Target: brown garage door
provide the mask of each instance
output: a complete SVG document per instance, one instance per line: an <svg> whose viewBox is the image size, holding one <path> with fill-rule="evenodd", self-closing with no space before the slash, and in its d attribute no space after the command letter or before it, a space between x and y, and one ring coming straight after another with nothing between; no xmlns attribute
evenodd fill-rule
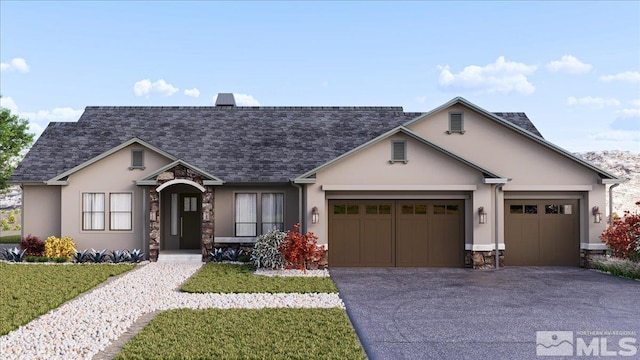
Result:
<svg viewBox="0 0 640 360"><path fill-rule="evenodd" d="M578 200L566 199L568 200L505 200L505 264L521 266L529 265L540 266L546 265L567 266L579 266L579 217Z"/></svg>
<svg viewBox="0 0 640 360"><path fill-rule="evenodd" d="M463 267L464 237L464 202L459 200L333 200L329 202L329 258L330 266L356 266L389 267L434 266Z"/></svg>

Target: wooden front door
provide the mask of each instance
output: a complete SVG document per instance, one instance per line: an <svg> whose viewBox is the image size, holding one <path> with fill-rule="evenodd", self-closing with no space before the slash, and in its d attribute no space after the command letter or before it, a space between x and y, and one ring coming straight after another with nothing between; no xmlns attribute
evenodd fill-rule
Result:
<svg viewBox="0 0 640 360"><path fill-rule="evenodd" d="M201 200L199 194L189 194L185 193L180 195L181 212L180 237L180 249L201 249Z"/></svg>

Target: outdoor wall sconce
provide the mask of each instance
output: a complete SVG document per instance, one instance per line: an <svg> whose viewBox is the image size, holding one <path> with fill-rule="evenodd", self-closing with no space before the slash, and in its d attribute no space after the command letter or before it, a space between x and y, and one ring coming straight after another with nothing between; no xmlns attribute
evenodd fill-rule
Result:
<svg viewBox="0 0 640 360"><path fill-rule="evenodd" d="M484 208L482 206L478 208L479 223L481 224L485 224L487 220L487 213Z"/></svg>
<svg viewBox="0 0 640 360"><path fill-rule="evenodd" d="M594 206L592 209L592 213L594 217L594 223L600 223L602 218L601 213L598 206Z"/></svg>
<svg viewBox="0 0 640 360"><path fill-rule="evenodd" d="M312 209L312 222L313 224L317 224L319 221L319 212L318 208L314 206Z"/></svg>

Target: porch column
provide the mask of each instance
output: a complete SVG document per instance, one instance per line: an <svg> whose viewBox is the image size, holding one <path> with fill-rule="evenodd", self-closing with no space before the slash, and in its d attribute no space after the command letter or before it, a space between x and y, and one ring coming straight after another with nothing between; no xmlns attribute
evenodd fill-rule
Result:
<svg viewBox="0 0 640 360"><path fill-rule="evenodd" d="M150 211L149 224L149 247L148 252L149 256L149 260L154 262L157 261L159 252L160 244L160 217L159 194L154 188L149 189L149 207Z"/></svg>
<svg viewBox="0 0 640 360"><path fill-rule="evenodd" d="M205 263L208 259L208 254L213 251L214 237L214 230L215 218L214 214L215 192L213 186L205 186L205 191L202 195L202 214L201 233L202 239L201 243L202 259Z"/></svg>

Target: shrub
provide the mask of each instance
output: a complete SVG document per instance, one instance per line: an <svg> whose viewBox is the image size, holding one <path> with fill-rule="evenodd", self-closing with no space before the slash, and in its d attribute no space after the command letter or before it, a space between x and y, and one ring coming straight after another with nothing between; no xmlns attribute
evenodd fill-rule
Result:
<svg viewBox="0 0 640 360"><path fill-rule="evenodd" d="M59 263L64 263L70 260L68 259L70 258L68 258L64 256L60 256L62 257L57 257L53 259L54 262Z"/></svg>
<svg viewBox="0 0 640 360"><path fill-rule="evenodd" d="M593 256L591 260L592 260L595 269L607 272L617 276L621 276L626 277L633 279L640 279L640 263L635 262L628 260L605 256Z"/></svg>
<svg viewBox="0 0 640 360"><path fill-rule="evenodd" d="M21 226L19 225L15 225L14 228L15 231L19 231L21 230Z"/></svg>
<svg viewBox="0 0 640 360"><path fill-rule="evenodd" d="M7 231L11 230L11 226L6 219L2 219L1 221L0 219L0 225L3 231Z"/></svg>
<svg viewBox="0 0 640 360"><path fill-rule="evenodd" d="M144 258L145 253L143 252L139 249L135 249L127 254L130 262L133 263L137 263L145 259Z"/></svg>
<svg viewBox="0 0 640 360"><path fill-rule="evenodd" d="M89 253L88 257L91 262L96 263L101 263L105 261L106 261L107 257L106 256L106 250L98 251L92 249L91 253Z"/></svg>
<svg viewBox="0 0 640 360"><path fill-rule="evenodd" d="M88 256L87 254L88 250L86 249L81 252L75 250L73 257L73 261L77 263L83 263L87 261L88 260Z"/></svg>
<svg viewBox="0 0 640 360"><path fill-rule="evenodd" d="M8 223L13 224L16 222L15 212L16 211L13 210L9 211L7 218Z"/></svg>
<svg viewBox="0 0 640 360"><path fill-rule="evenodd" d="M246 255L244 250L238 248L226 247L219 247L221 248L216 248L211 252L209 254L210 259L215 262L230 261L235 262L239 261L240 256Z"/></svg>
<svg viewBox="0 0 640 360"><path fill-rule="evenodd" d="M640 212L632 214L626 210L624 216L621 218L614 219L612 225L605 230L600 236L610 249L612 255L619 258L628 259L635 261L640 261ZM640 200L635 204L640 206Z"/></svg>
<svg viewBox="0 0 640 360"><path fill-rule="evenodd" d="M49 236L45 242L45 256L52 258L64 257L68 260L72 258L75 253L75 244L71 237L65 237L59 238L55 236Z"/></svg>
<svg viewBox="0 0 640 360"><path fill-rule="evenodd" d="M287 233L274 229L267 233L258 237L254 246L251 260L256 268L281 269L285 266L286 262L280 250L280 246L284 243Z"/></svg>
<svg viewBox="0 0 640 360"><path fill-rule="evenodd" d="M292 231L288 231L284 243L280 246L280 250L287 262L286 267L295 269L304 270L308 268L313 264L317 265L317 263L321 260L325 253L325 249L321 246L317 245L317 238L313 233L301 234L299 231L300 224L296 224Z"/></svg>
<svg viewBox="0 0 640 360"><path fill-rule="evenodd" d="M49 258L45 256L25 256L24 261L27 262L45 262L49 261Z"/></svg>
<svg viewBox="0 0 640 360"><path fill-rule="evenodd" d="M45 246L44 242L37 237L30 234L26 237L21 240L20 245L20 249L26 250L26 256L44 256Z"/></svg>
<svg viewBox="0 0 640 360"><path fill-rule="evenodd" d="M111 253L111 259L113 263L119 263L129 261L129 254L124 250L121 251L117 250L112 250Z"/></svg>
<svg viewBox="0 0 640 360"><path fill-rule="evenodd" d="M16 247L12 248L14 249L4 249L4 257L7 261L14 262L22 262L24 259L26 253L26 249L20 250Z"/></svg>

